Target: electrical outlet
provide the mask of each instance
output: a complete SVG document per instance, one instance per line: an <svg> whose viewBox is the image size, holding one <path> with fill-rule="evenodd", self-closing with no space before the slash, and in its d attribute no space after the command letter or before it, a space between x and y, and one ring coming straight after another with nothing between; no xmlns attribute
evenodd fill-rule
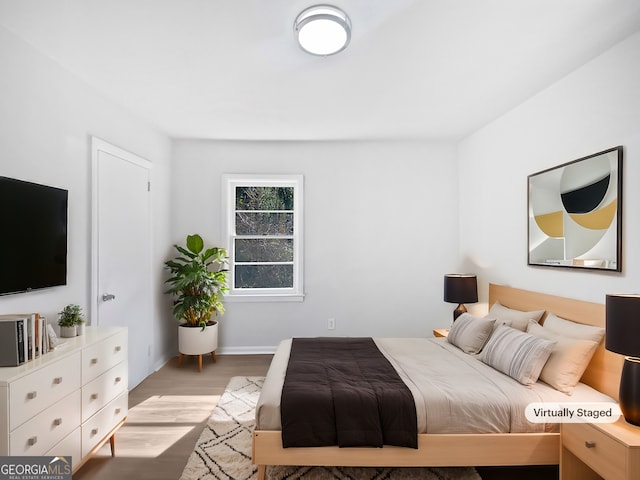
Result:
<svg viewBox="0 0 640 480"><path fill-rule="evenodd" d="M328 330L334 330L335 328L335 320L334 318L330 318L329 317L327 326Z"/></svg>

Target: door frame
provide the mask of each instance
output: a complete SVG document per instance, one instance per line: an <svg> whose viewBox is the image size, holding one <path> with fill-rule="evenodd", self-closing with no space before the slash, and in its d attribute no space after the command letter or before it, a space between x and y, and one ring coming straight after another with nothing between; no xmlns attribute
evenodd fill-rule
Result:
<svg viewBox="0 0 640 480"><path fill-rule="evenodd" d="M99 281L98 245L99 233L98 197L99 189L98 160L100 151L115 156L148 170L149 178L151 177L152 163L145 159L114 145L95 136L91 136L91 245L91 295L89 321L89 325L99 325L98 305L100 292L98 291ZM149 284L153 285L152 262L151 249L146 249L147 272ZM150 214L146 227L146 236L145 243L150 246L152 226ZM148 292L147 304L149 313L152 317L153 308L152 289L150 288ZM151 195L147 195L148 211L152 212Z"/></svg>

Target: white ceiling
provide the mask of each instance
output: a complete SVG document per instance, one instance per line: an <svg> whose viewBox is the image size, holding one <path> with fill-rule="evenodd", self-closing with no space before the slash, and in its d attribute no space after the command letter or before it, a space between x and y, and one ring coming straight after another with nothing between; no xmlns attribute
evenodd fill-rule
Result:
<svg viewBox="0 0 640 480"><path fill-rule="evenodd" d="M294 42L292 25L297 14L317 1L311 0L0 0L0 24L119 104L147 120L172 137L189 138L259 140L298 140L406 138L455 139L464 137L556 81L640 28L640 0L328 0L348 12L353 26L351 43L345 51L328 58L306 55Z"/></svg>

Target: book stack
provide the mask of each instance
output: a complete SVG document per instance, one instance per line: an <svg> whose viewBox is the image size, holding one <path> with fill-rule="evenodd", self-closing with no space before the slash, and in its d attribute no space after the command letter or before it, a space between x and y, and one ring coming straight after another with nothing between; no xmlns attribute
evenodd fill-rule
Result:
<svg viewBox="0 0 640 480"><path fill-rule="evenodd" d="M32 360L47 353L50 349L49 334L45 317L35 313L19 314L0 315L0 366L16 366Z"/></svg>

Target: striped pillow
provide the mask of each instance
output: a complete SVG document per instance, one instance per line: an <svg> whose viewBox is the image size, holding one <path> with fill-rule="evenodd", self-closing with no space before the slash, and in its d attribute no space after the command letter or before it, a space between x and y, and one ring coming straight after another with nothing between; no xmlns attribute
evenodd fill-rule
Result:
<svg viewBox="0 0 640 480"><path fill-rule="evenodd" d="M507 375L525 385L529 385L536 382L553 349L555 342L540 338L530 334L505 326L500 325L494 332L485 346L481 355L481 360L486 364Z"/></svg>
<svg viewBox="0 0 640 480"><path fill-rule="evenodd" d="M456 346L467 353L474 354L479 352L482 348L492 332L495 319L482 318L474 316L468 313L462 313L453 324L447 337L448 342Z"/></svg>

